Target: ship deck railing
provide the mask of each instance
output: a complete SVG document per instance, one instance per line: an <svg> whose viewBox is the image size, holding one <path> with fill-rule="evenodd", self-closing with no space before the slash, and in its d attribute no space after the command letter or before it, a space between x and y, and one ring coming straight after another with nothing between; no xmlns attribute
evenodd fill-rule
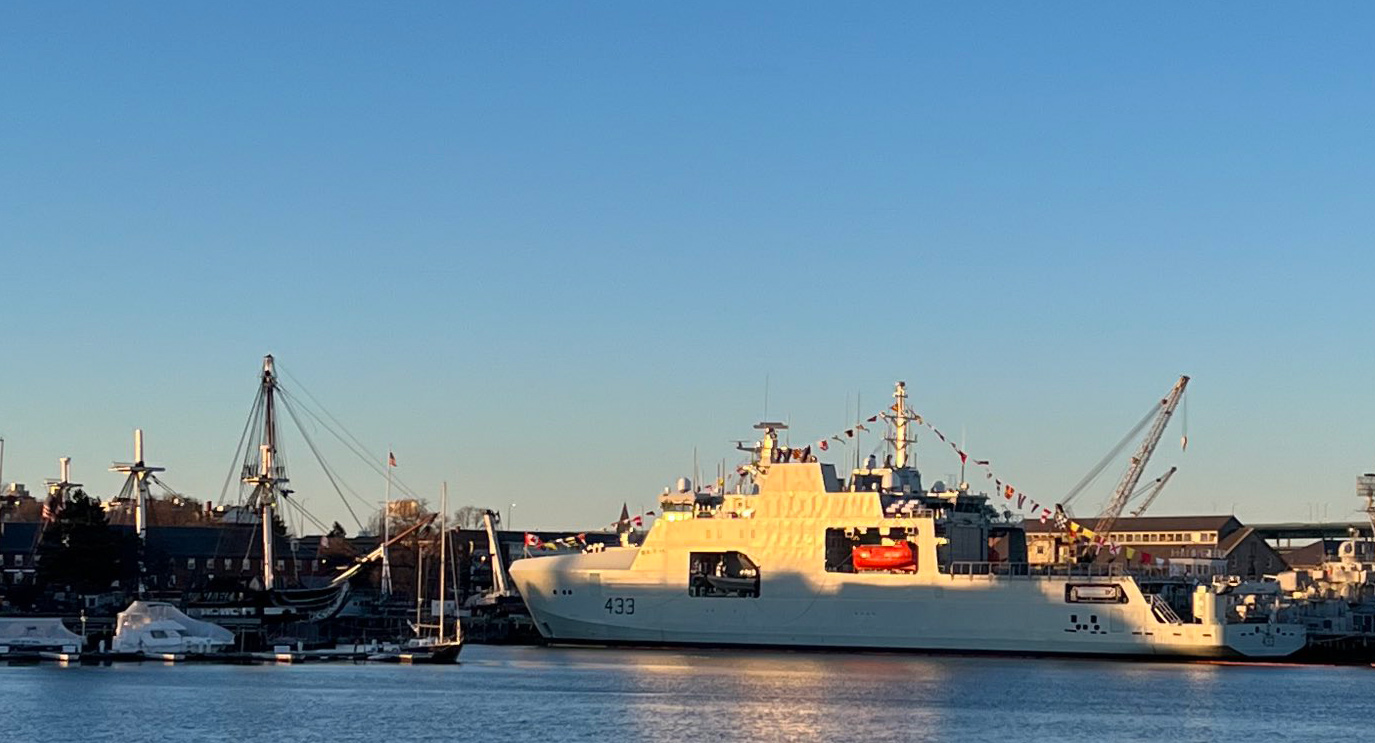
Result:
<svg viewBox="0 0 1375 743"><path fill-rule="evenodd" d="M1097 563L1066 565L1060 564L1035 564L1025 563L956 561L942 567L941 572L954 576L985 576L1034 579L1064 579L1094 577L1118 577L1148 574L1160 574L1160 569L1133 566L1129 568L1118 563Z"/></svg>

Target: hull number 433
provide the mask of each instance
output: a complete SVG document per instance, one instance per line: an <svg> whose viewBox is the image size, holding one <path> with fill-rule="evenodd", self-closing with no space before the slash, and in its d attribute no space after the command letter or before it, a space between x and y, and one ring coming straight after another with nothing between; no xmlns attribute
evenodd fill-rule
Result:
<svg viewBox="0 0 1375 743"><path fill-rule="evenodd" d="M635 598L614 597L607 599L604 608L608 614L623 615L633 615L635 612Z"/></svg>

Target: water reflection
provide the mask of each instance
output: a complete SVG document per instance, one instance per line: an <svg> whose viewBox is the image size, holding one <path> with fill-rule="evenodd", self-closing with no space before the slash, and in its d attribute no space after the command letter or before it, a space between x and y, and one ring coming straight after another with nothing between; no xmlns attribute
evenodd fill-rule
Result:
<svg viewBox="0 0 1375 743"><path fill-rule="evenodd" d="M106 668L0 668L0 699L5 699L4 740L278 741L336 743L392 740L635 741L924 741L1014 739L1069 741L1279 739L1298 740L1360 737L1375 709L1375 674L1368 669L1251 667L871 654L472 647L459 667L399 667L338 665L263 667L125 665Z"/></svg>
<svg viewBox="0 0 1375 743"><path fill-rule="evenodd" d="M710 718L709 726L728 739L763 740L839 740L855 736L855 709L868 711L862 724L866 740L937 740L943 727L943 707L924 703L940 694L947 674L939 662L929 658L826 654L761 653L718 651L676 656L676 662L630 666L627 672L639 688L657 690L655 695L630 697L625 710L640 732L639 740L674 740L703 727L702 717Z"/></svg>

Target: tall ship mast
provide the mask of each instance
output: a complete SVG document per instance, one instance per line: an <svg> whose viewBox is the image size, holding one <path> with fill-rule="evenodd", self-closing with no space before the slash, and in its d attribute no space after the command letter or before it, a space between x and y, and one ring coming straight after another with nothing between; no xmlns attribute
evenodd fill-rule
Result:
<svg viewBox="0 0 1375 743"><path fill-rule="evenodd" d="M284 486L289 482L284 465L278 463L278 438L275 402L277 383L273 356L267 355L264 359L260 392L262 425L260 442L256 450L248 449L249 460L244 463L241 479L243 483L253 488L248 500L248 508L257 513L260 524L262 551L262 587L269 591L275 588L273 530L279 500L292 493Z"/></svg>
<svg viewBox="0 0 1375 743"><path fill-rule="evenodd" d="M1114 656L1272 658L1288 656L1305 646L1304 626L1284 621L1274 598L1254 595L1231 583L1173 576L1163 567L1130 568L1111 560L1072 565L1031 565L1026 562L1025 531L966 483L925 485L912 457L912 425L922 420L909 409L906 384L897 383L891 408L880 416L891 430L882 463L873 454L844 477L814 451L783 448L774 425L762 423L763 435L752 448L734 493L698 487L684 477L660 498L661 513L639 545L518 560L509 570L543 637L555 643L810 647ZM855 438L861 424L836 439Z"/></svg>
<svg viewBox="0 0 1375 743"><path fill-rule="evenodd" d="M187 612L190 616L210 620L234 630L261 630L272 625L301 621L314 622L331 618L342 609L349 595L348 577L357 571L351 571L320 587L291 587L277 573L278 541L286 537L278 531L280 508L292 494L280 437L277 407L280 390L273 356L267 355L263 360L259 389L246 427L240 481L250 491L243 503L244 510L255 515L261 554L259 574L247 584L208 586L188 594Z"/></svg>

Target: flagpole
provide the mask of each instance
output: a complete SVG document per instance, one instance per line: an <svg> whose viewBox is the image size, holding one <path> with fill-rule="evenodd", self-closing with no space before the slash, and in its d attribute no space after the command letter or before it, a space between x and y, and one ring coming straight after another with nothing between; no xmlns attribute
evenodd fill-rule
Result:
<svg viewBox="0 0 1375 743"><path fill-rule="evenodd" d="M860 444L861 440L857 430L854 437L855 451L855 469L859 469L861 462ZM862 408L861 397L861 391L857 391L856 398L856 411L855 420L859 420Z"/></svg>
<svg viewBox="0 0 1375 743"><path fill-rule="evenodd" d="M967 456L966 433L965 429L962 425L961 446L960 445L961 458L961 465L960 486L963 486L966 482L966 461Z"/></svg>

